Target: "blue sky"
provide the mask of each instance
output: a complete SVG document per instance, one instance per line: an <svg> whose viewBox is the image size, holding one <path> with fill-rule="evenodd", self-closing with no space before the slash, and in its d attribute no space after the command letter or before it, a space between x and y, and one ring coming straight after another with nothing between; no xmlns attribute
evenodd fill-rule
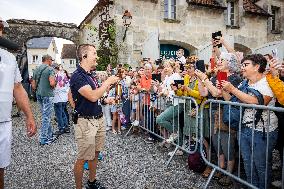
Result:
<svg viewBox="0 0 284 189"><path fill-rule="evenodd" d="M13 19L11 18L24 19L36 20L49 21L69 23L74 23L78 25L93 8L97 2L97 0L0 0L0 16L4 19Z"/></svg>

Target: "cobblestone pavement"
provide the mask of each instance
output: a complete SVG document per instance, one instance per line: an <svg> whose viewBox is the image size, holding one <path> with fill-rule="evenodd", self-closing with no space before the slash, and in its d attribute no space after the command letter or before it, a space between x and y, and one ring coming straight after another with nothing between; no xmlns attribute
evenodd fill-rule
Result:
<svg viewBox="0 0 284 189"><path fill-rule="evenodd" d="M206 181L200 175L188 170L186 164L186 156L180 157L175 157L168 168L164 167L167 160L167 154L170 149L162 149L156 144L146 144L141 136L131 135L126 137L122 135L114 135L107 132L105 155L104 160L99 163L97 174L98 178L107 188L114 189L171 189L175 188L179 189L202 188ZM30 140L26 137L24 121L22 117L13 119L13 131L12 162L6 171L5 182L6 188L11 189L53 189L57 188L68 189L74 188L74 181L72 169L76 156L76 146L74 140L73 127L71 133L60 136L56 142L50 145L41 147L38 142L38 135ZM40 116L38 106L33 103L33 109L38 126L40 122ZM222 188L213 181L210 188ZM87 172L84 173L84 183L87 179ZM54 129L57 122L53 122Z"/></svg>

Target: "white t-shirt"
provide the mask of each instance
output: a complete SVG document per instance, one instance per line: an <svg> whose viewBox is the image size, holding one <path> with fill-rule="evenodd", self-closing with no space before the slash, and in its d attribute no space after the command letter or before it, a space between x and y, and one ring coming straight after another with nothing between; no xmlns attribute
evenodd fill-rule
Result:
<svg viewBox="0 0 284 189"><path fill-rule="evenodd" d="M11 53L1 48L0 49L0 122L12 121L11 120L11 116L13 97L14 84L16 83L20 83L22 80L21 76L16 60L15 56Z"/></svg>
<svg viewBox="0 0 284 189"><path fill-rule="evenodd" d="M186 60L184 56L183 56L179 58L178 57L178 61L179 61L183 64L187 63L186 62Z"/></svg>
<svg viewBox="0 0 284 189"><path fill-rule="evenodd" d="M263 78L257 82L251 85L248 85L252 88L259 91L261 94L267 96L272 97L272 99L268 104L267 106L271 106L274 107L275 105L276 100L272 91L266 79L266 77ZM262 113L262 117L264 122L265 131L267 132L269 126L269 132L274 131L278 126L278 119L274 112L272 111L270 111L270 121L268 124L268 115L269 111L268 110L264 110ZM254 110L252 109L245 109L243 119L243 123L249 122L253 122L254 116ZM254 124L258 124L256 126L256 130L259 131L263 131L263 123L261 120L257 123ZM253 127L253 123L249 124L247 124L245 125L251 128ZM254 94L249 94L252 95Z"/></svg>
<svg viewBox="0 0 284 189"><path fill-rule="evenodd" d="M172 91L171 86L172 83L173 85L175 79L176 80L180 80L182 79L180 75L177 73L173 73L173 74L169 76L165 76L165 78L162 84L162 92L169 91L169 92Z"/></svg>
<svg viewBox="0 0 284 189"><path fill-rule="evenodd" d="M64 72L60 71L55 75L56 82L57 82L56 86L54 90L54 97L53 102L56 103L63 102L67 102L68 100L69 82L69 80Z"/></svg>
<svg viewBox="0 0 284 189"><path fill-rule="evenodd" d="M163 92L165 92L167 90L169 93L167 97L169 97L173 102L173 97L175 94L171 87L171 84L174 83L174 80L182 80L182 77L177 73L173 73L172 75L168 76L166 76L164 81L162 85L163 87L162 93ZM179 100L179 101L175 99L173 104L176 105L178 105L180 103L184 103L184 100Z"/></svg>

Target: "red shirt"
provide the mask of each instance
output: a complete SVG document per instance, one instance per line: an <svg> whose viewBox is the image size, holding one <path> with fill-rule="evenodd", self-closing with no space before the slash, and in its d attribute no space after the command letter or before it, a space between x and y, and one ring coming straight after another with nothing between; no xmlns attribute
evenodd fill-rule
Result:
<svg viewBox="0 0 284 189"><path fill-rule="evenodd" d="M141 75L140 84L140 85L142 89L147 89L145 90L149 91L151 87L152 75L149 76L151 77L146 77L144 74L142 77ZM150 105L150 94L145 94L143 102L146 105Z"/></svg>

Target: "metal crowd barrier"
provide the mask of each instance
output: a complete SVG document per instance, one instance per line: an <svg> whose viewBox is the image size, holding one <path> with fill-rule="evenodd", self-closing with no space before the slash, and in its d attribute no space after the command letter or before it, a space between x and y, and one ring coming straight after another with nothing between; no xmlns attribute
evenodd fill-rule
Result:
<svg viewBox="0 0 284 189"><path fill-rule="evenodd" d="M150 137L156 137L162 140L172 144L176 147L166 164L168 166L176 153L179 149L185 152L190 154L195 153L198 149L198 142L199 124L200 119L199 108L197 103L195 99L190 97L181 97L175 96L171 99L162 96L158 97L153 93L139 93L139 97L138 102L132 99L131 103L131 107L136 106L136 113L135 117L138 119L139 123L138 127L148 133ZM125 136L129 134L135 126L133 124L128 131Z"/></svg>
<svg viewBox="0 0 284 189"><path fill-rule="evenodd" d="M271 142L276 141L273 132L269 132L269 126L275 123L275 116L274 112L284 112L284 108L280 108L250 104L236 103L226 101L212 100L206 100L201 107L201 120L210 119L209 128L205 128L205 124L201 121L200 126L200 139L202 142L205 138L204 133L204 129L209 129L209 138L206 139L209 141L209 147L207 157L202 153L201 154L205 163L213 169L209 176L205 186L207 189L214 174L218 174L218 171L227 176L232 180L233 179L246 186L252 188L269 188L271 183L271 172L272 164L271 160L273 147L268 143ZM255 119L253 119L252 126L244 125L244 120L247 120L247 114L242 113L245 111L251 111L247 109L253 110L253 118L255 118L256 110L263 110L263 116L268 121L264 121L268 126L266 132L261 132L256 126ZM238 127L234 130L232 129L230 121L226 128L222 128L222 122L223 118L222 111L224 105L229 105L229 118L230 120L233 108L238 107L239 109L240 117ZM282 169L282 188L284 188L284 169ZM209 116L204 113L207 108L208 111L208 104L209 106ZM250 146L245 146L246 143L255 144ZM200 151L202 152L204 148L202 144ZM241 162L245 163L242 169ZM264 156L258 157L259 155L264 153ZM265 167L263 167L263 161L265 161ZM278 127L283 127L283 125L279 125ZM258 147L255 143L260 144ZM266 146L262 144L266 142ZM265 151L261 150L265 147ZM234 154L238 151L238 155ZM242 173L246 169L245 174ZM256 181L258 181L258 185L256 185ZM246 160L243 160L245 155Z"/></svg>

